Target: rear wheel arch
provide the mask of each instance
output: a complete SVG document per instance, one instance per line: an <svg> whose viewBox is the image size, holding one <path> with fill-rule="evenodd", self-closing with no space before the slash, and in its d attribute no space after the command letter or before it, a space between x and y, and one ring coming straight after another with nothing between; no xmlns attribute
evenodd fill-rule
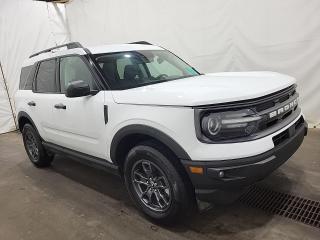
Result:
<svg viewBox="0 0 320 240"><path fill-rule="evenodd" d="M31 118L26 112L22 111L18 113L18 118L17 116L18 122L18 126L21 133L23 130L24 125L28 123L33 126L36 131L38 132L38 131L35 124Z"/></svg>

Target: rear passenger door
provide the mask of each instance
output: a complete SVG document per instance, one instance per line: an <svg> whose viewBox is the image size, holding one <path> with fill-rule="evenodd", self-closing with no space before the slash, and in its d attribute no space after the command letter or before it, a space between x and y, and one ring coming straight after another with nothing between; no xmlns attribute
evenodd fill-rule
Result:
<svg viewBox="0 0 320 240"><path fill-rule="evenodd" d="M99 91L99 90L95 73L92 71L85 57L76 55L60 57L59 62L59 70L58 76L60 80L61 92L54 101L51 107L53 108L53 121L54 127L51 142L67 148L101 158L106 158L106 152L105 129L106 127L104 113L104 91ZM92 91L98 91L98 94L72 98L65 97L65 93L70 82L81 80L87 83ZM55 108L54 105L64 106L64 108Z"/></svg>
<svg viewBox="0 0 320 240"><path fill-rule="evenodd" d="M57 58L41 61L38 65L35 80L33 84L33 92L32 96L28 101L29 111L33 120L37 126L39 132L42 138L47 141L51 139L52 130L53 126L52 115L52 106L59 92L58 84L56 74Z"/></svg>

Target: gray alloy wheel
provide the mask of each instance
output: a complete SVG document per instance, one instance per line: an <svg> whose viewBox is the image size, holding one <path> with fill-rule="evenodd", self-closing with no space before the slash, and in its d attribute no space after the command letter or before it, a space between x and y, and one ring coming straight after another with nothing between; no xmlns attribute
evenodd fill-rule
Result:
<svg viewBox="0 0 320 240"><path fill-rule="evenodd" d="M133 166L131 172L131 180L135 190L140 200L145 206L151 210L159 212L164 212L170 207L172 200L172 191L168 180L166 176L159 166L152 162L147 160L141 159L136 162Z"/></svg>
<svg viewBox="0 0 320 240"><path fill-rule="evenodd" d="M38 133L32 125L27 123L23 127L22 133L25 149L29 158L33 164L37 167L48 167L51 163L53 159L54 155L52 154L49 155L46 151L42 144L42 141Z"/></svg>
<svg viewBox="0 0 320 240"><path fill-rule="evenodd" d="M189 179L184 174L184 170L177 160L175 155L170 152L167 148L155 141L149 140L141 142L132 148L128 153L124 164L123 175L127 189L132 200L139 209L150 218L160 224L169 224L173 223L181 218L190 217L196 210L196 201L193 189Z"/></svg>
<svg viewBox="0 0 320 240"><path fill-rule="evenodd" d="M37 162L39 158L39 151L36 139L32 132L31 131L27 131L25 135L25 142L26 148L29 154L32 158L33 163L34 162Z"/></svg>

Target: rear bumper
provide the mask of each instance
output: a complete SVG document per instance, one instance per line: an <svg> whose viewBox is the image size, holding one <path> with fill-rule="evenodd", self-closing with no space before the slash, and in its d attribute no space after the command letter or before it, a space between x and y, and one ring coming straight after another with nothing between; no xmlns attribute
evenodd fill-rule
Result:
<svg viewBox="0 0 320 240"><path fill-rule="evenodd" d="M196 195L200 200L207 201L214 201L224 196L230 197L229 193L236 195L242 189L258 181L262 180L290 158L294 154L301 144L307 132L307 124L302 117L298 121L289 128L274 137L275 147L267 152L251 157L237 159L218 161L191 161L181 160L187 171L194 186ZM199 167L203 168L203 174L195 174L190 172L190 166Z"/></svg>

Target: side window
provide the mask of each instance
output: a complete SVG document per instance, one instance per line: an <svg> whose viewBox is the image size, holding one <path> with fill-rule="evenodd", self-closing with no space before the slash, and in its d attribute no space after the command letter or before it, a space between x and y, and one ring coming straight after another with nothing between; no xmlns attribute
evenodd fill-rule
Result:
<svg viewBox="0 0 320 240"><path fill-rule="evenodd" d="M21 69L20 80L19 89L22 90L32 90L32 85L36 68L36 64L30 66L24 67Z"/></svg>
<svg viewBox="0 0 320 240"><path fill-rule="evenodd" d="M57 92L56 81L55 76L56 72L55 71L56 61L57 60L53 59L51 60L47 60L40 63L36 79L36 84L35 86L36 92L43 93L53 93Z"/></svg>
<svg viewBox="0 0 320 240"><path fill-rule="evenodd" d="M88 67L85 63L80 57L76 56L71 56L69 57L64 57L60 59L60 74L59 72L60 78L61 92L64 93L71 82L81 80L87 82L89 85L91 90L96 90L98 89L94 79L94 77Z"/></svg>
<svg viewBox="0 0 320 240"><path fill-rule="evenodd" d="M26 66L28 67L23 67L21 70L20 79L19 88L20 90L24 90L27 82L27 80L32 68L32 66Z"/></svg>

